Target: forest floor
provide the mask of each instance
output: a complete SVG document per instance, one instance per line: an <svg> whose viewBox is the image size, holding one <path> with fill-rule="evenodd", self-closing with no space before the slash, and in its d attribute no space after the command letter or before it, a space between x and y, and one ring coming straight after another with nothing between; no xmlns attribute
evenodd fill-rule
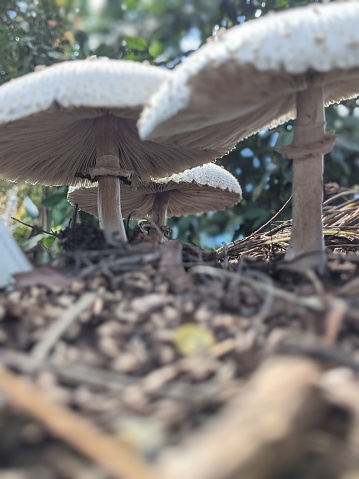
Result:
<svg viewBox="0 0 359 479"><path fill-rule="evenodd" d="M308 267L308 257L290 263L282 261L290 231L290 223L271 225L270 232L259 232L216 251L204 252L199 248L173 239L157 245L145 240L108 249L97 232L81 224L63 233L64 250L52 265L18 275L16 288L0 291L0 479L321 479L359 479L359 201L354 191L336 189L324 206L324 222L328 259L326 270L321 275Z"/></svg>

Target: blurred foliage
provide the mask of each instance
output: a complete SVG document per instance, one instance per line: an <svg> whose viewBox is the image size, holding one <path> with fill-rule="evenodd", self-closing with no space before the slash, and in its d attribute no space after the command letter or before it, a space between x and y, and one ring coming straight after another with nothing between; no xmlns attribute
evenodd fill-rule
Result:
<svg viewBox="0 0 359 479"><path fill-rule="evenodd" d="M293 0L55 0L36 0L28 1L7 0L0 2L0 48L2 53L0 60L0 83L33 70L37 65L47 65L67 59L83 58L93 54L121 59L147 60L154 64L172 68L219 30L258 17L271 10L281 10L314 2ZM218 161L238 178L243 188L243 201L235 207L222 212L171 219L169 224L181 239L198 243L202 246L214 247L238 237L246 236L258 228L277 212L291 194L292 176L290 162L282 159L274 147L291 142L293 125L289 124L270 131L264 131L240 143L232 153ZM335 129L338 135L337 145L325 160L325 182L333 181L347 187L359 183L359 104L355 99L326 109L328 129ZM18 192L18 216L27 218L22 203L27 194L40 210L39 219L33 222L47 230L68 224L74 210L66 201L66 188L49 188L20 184ZM0 204L0 217L5 203L6 193L11 187L1 183L0 190L4 200ZM287 219L291 217L291 209L289 205L278 219ZM24 227L17 226L16 230L18 239L24 238Z"/></svg>
<svg viewBox="0 0 359 479"><path fill-rule="evenodd" d="M70 10L63 8L59 8L55 0L28 1L2 0L0 4L0 84L13 78L29 72L39 65L49 65L67 59L73 58L72 51L73 36L70 29L71 23L71 17Z"/></svg>

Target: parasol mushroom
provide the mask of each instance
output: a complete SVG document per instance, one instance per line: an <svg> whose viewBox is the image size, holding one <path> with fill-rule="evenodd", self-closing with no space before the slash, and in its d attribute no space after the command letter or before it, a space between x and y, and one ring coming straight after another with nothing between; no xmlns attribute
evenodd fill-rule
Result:
<svg viewBox="0 0 359 479"><path fill-rule="evenodd" d="M323 265L325 257L321 215L322 209L322 185L323 155L331 150L335 142L334 133L325 133L324 105L359 95L359 2L348 2L310 5L278 13L270 13L263 17L232 28L218 37L217 41L206 44L175 69L174 73L151 98L144 109L138 124L141 138L161 142L174 133L179 144L196 141L200 145L217 140L230 146L266 127L273 127L297 117L293 143L288 147L282 150L284 157L293 159L293 224L291 241L286 254L286 259L291 259L303 253L320 252L313 259L317 267Z"/></svg>
<svg viewBox="0 0 359 479"><path fill-rule="evenodd" d="M206 164L168 177L141 183L135 188L125 185L121 189L121 204L123 217L127 217L131 214L135 218L142 218L147 215L156 225L165 226L167 217L179 216L209 211L218 211L238 203L242 197L241 187L235 177L223 168L214 164ZM98 215L97 186L91 187L69 187L68 199L71 204L77 204L79 208L94 215Z"/></svg>
<svg viewBox="0 0 359 479"><path fill-rule="evenodd" d="M107 241L112 242L114 232L118 232L122 240L126 239L119 203L120 178L131 183L182 171L186 168L199 165L218 156L216 150L204 149L198 151L189 146L161 145L150 141L142 142L137 135L136 122L144 103L170 73L164 69L137 62L103 59L91 59L66 62L23 76L0 87L0 177L14 181L25 181L50 185L84 184L84 179L94 180L98 178L99 213Z"/></svg>

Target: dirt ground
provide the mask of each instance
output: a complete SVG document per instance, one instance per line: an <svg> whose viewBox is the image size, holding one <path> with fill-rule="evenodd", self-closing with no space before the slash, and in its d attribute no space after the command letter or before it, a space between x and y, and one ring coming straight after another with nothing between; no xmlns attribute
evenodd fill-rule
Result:
<svg viewBox="0 0 359 479"><path fill-rule="evenodd" d="M146 239L108 249L99 233L81 224L63 233L64 252L49 265L18 276L16 288L0 292L0 479L98 479L113 478L136 479L282 479L359 478L359 264L358 201L354 192L334 192L323 212L329 263L323 275L309 268L307 257L290 264L282 262L291 224L273 224L270 229L210 253L173 239L157 245Z"/></svg>

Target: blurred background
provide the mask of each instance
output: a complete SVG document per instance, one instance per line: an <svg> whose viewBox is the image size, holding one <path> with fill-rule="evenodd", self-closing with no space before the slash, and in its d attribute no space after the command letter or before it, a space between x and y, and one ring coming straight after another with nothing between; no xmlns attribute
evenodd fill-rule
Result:
<svg viewBox="0 0 359 479"><path fill-rule="evenodd" d="M83 59L90 55L106 56L111 58L144 61L170 69L180 62L185 61L187 56L219 31L261 16L272 10L277 11L317 2L286 0L124 0L1 0L0 5L0 84L32 71L39 65L49 65L66 60ZM240 143L232 153L218 161L238 178L243 190L243 199L240 204L225 211L171 219L169 223L176 237L198 244L204 248L214 248L250 234L272 217L290 197L292 178L290 162L283 160L274 148L291 142L293 125L289 124L269 131L265 130ZM39 242L49 248L55 239L13 221L12 216L47 231L56 231L68 225L75 211L66 200L67 187L45 187L40 185L16 184L0 180L0 217L12 230L17 240L25 250L32 248ZM350 100L345 103L327 108L327 129L335 129L339 138L331 154L326 155L324 180L348 187L359 184L359 100ZM283 220L291 217L290 203L277 219ZM89 219L89 215L80 212L81 220Z"/></svg>

